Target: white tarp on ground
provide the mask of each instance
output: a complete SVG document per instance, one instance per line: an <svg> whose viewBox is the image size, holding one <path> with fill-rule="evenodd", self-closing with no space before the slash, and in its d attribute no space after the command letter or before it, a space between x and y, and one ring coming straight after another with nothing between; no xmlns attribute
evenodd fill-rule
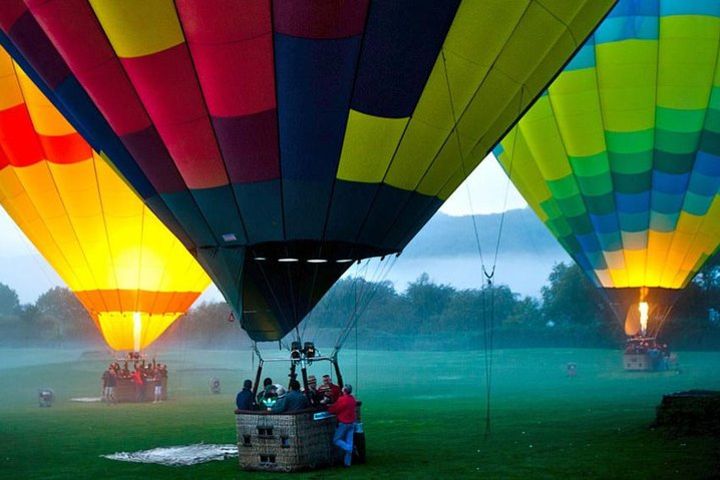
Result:
<svg viewBox="0 0 720 480"><path fill-rule="evenodd" d="M131 452L120 452L108 455L101 455L102 457L114 460L141 463L151 463L160 464L168 466L180 466L191 465L213 461L224 460L228 458L237 457L238 453L237 445L233 444L201 444L203 443L183 446L163 447L143 451Z"/></svg>
<svg viewBox="0 0 720 480"><path fill-rule="evenodd" d="M99 397L80 397L76 398L72 398L70 399L72 402L89 403L101 402L103 398Z"/></svg>

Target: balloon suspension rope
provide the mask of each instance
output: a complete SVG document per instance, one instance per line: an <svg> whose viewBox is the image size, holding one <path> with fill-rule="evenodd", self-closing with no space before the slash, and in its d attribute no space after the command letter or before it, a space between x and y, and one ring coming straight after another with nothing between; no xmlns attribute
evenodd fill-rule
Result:
<svg viewBox="0 0 720 480"><path fill-rule="evenodd" d="M490 274L483 269L486 282L482 290L482 314L483 330L484 352L484 361L486 384L485 397L486 395L485 410L485 426L484 437L487 441L491 432L491 404L492 382L493 351L494 313L494 290L492 282L494 271ZM486 304L486 290L490 289L490 313L488 319Z"/></svg>
<svg viewBox="0 0 720 480"><path fill-rule="evenodd" d="M485 373L486 381L486 402L484 439L490 437L491 427L491 400L494 314L494 290L492 281L495 273L507 206L510 180L512 176L512 158L511 158L504 198L504 204L501 216L492 264L489 271L486 267L480 241L477 224L472 203L472 197L468 183L465 181L468 202L470 209L474 235L484 278L481 296L482 309L481 316L483 327ZM459 154L463 178L467 179L470 173L465 162L465 157L460 135L457 131L457 124L459 119L457 114L452 90L448 75L447 64L444 49L441 54L451 112L453 117L454 123L453 129ZM522 113L526 90L526 84L520 84L520 98L518 116ZM486 310L486 289L490 289L490 305L489 320Z"/></svg>

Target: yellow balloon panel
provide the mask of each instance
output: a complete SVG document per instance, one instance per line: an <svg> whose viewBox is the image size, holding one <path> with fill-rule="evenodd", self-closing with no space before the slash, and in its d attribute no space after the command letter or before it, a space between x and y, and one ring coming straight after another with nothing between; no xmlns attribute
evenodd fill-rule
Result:
<svg viewBox="0 0 720 480"><path fill-rule="evenodd" d="M0 52L0 192L0 203L88 310L109 346L117 350L140 350L151 344L181 315L188 309L211 281L185 248L122 180L101 155L93 151L90 147L4 52Z"/></svg>

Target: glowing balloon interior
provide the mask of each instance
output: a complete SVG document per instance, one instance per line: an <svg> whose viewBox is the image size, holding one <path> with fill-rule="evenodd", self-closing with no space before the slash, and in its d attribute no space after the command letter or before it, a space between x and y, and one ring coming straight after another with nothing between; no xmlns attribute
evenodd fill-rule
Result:
<svg viewBox="0 0 720 480"><path fill-rule="evenodd" d="M109 0L7 1L12 6L0 12L1 42L34 72L34 78L71 116L88 140L107 155L145 201L198 258L235 310L244 327L255 340L277 340L295 327L354 260L398 253L466 177L552 78L610 7L613 0L594 0L529 2L525 0L351 0L347 1Z"/></svg>
<svg viewBox="0 0 720 480"><path fill-rule="evenodd" d="M88 310L110 347L116 350L139 350L149 345L190 306L209 283L209 279L185 248L142 202L103 158L94 152L4 51L0 51L0 203Z"/></svg>

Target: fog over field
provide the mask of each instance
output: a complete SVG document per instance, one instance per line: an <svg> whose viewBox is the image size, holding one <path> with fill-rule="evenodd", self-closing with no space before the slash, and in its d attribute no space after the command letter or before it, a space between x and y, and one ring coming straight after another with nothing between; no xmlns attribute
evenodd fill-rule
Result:
<svg viewBox="0 0 720 480"><path fill-rule="evenodd" d="M406 248L387 275L387 279L393 282L397 290L403 291L409 282L414 281L424 272L428 273L433 281L454 286L459 289L479 287L482 283L480 256L477 249L472 218L468 216L452 216L438 212ZM569 262L570 258L532 212L528 208L508 211L505 216L504 225L498 255L495 283L508 285L512 290L524 295L537 296L554 264L561 261ZM21 238L16 228L7 227L4 238L0 243L0 283L4 283L16 289L22 303L33 302L38 296L50 288L64 284L28 241ZM492 264L502 214L475 215L475 221L485 264ZM200 300L222 301L222 295L212 285ZM21 256L14 253L21 243L24 252ZM12 243L13 249L7 247Z"/></svg>
<svg viewBox="0 0 720 480"><path fill-rule="evenodd" d="M422 272L427 272L435 282L453 285L457 288L478 288L482 283L481 267L482 263L474 233L477 227L479 243L487 269L493 264L502 214L475 215L475 227L471 216L455 217L438 213L407 247L388 275L388 279L394 282L397 290L403 290L408 282L414 281ZM570 258L531 210L526 208L506 212L498 249L495 283L508 285L512 290L523 295L538 296L541 288L546 282L553 265L559 262L571 262Z"/></svg>

